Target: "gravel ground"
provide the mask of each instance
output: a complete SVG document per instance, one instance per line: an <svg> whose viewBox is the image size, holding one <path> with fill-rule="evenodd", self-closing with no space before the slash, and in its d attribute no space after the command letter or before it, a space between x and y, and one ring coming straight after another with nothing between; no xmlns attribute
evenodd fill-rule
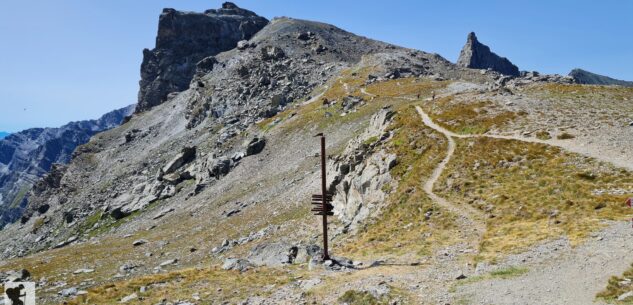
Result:
<svg viewBox="0 0 633 305"><path fill-rule="evenodd" d="M510 257L499 266L512 266L528 268L528 272L524 275L509 279L496 279L477 282L459 287L456 293L456 298L466 300L466 304L511 304L515 305L524 304L603 304L599 300L595 300L595 295L605 287L609 277L613 275L620 274L630 266L633 247L631 240L633 233L630 222L616 222L597 234L580 246L572 247L564 240L557 240L535 248L525 253Z"/></svg>

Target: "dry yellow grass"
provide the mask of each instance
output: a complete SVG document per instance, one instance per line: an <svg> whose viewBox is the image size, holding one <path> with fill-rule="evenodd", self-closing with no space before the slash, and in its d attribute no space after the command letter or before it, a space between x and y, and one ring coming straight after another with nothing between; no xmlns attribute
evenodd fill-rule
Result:
<svg viewBox="0 0 633 305"><path fill-rule="evenodd" d="M633 174L596 161L563 151L558 148L539 144L487 138L459 139L455 156L449 164L436 189L453 202L473 205L487 214L487 231L480 246L482 258L493 258L507 253L520 251L543 240L561 236L567 236L573 244L578 243L592 231L602 227L601 220L614 220L626 218L628 212L623 204L625 198L632 194L612 195L596 195L593 191L597 189L633 189Z"/></svg>
<svg viewBox="0 0 633 305"><path fill-rule="evenodd" d="M214 302L223 302L236 303L248 296L260 295L265 297L273 291L273 287L286 284L293 279L292 273L279 269L263 269L251 270L241 273L237 271L227 271L216 268L200 268L196 269L186 269L162 274L148 275L125 281L116 282L89 289L87 295L80 296L68 302L69 305L90 304L118 304L121 299L134 293L138 294L138 299L134 300L133 304L154 304L159 303L164 299L172 301L179 300L196 301L201 303ZM146 292L140 293L140 287L147 287ZM193 298L195 293L201 299L197 301Z"/></svg>
<svg viewBox="0 0 633 305"><path fill-rule="evenodd" d="M453 96L448 96L432 101L427 102L421 105L433 120L443 127L456 133L463 134L481 134L485 133L493 128L499 128L513 120L518 116L516 113L508 111L498 110L496 106L490 101L456 101Z"/></svg>

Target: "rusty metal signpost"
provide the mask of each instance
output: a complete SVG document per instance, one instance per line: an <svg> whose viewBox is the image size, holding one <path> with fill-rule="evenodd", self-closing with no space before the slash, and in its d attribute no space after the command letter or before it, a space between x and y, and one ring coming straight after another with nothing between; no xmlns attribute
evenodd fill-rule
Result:
<svg viewBox="0 0 633 305"><path fill-rule="evenodd" d="M314 136L321 138L321 171L322 173L321 194L312 195L312 204L316 206L311 211L315 212L315 215L322 216L323 234L323 260L330 260L328 249L327 219L327 216L333 216L333 206L331 203L333 198L332 194L327 194L326 173L326 161L325 136L321 133Z"/></svg>

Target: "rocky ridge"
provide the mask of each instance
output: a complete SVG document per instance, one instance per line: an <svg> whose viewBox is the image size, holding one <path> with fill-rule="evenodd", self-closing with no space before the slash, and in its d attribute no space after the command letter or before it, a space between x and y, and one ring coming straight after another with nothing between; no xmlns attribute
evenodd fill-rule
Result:
<svg viewBox="0 0 633 305"><path fill-rule="evenodd" d="M582 84L605 85L616 85L628 87L633 87L633 81L627 81L615 79L607 76L597 74L581 69L573 69L568 75L573 78L576 83Z"/></svg>
<svg viewBox="0 0 633 305"><path fill-rule="evenodd" d="M39 128L29 129L12 134L6 138L0 140L0 228L6 224L17 220L21 215L22 209L26 206L28 192L35 183L58 163L68 163L72 158L72 154L76 147L87 142L96 133L118 126L134 109L134 104L127 107L110 112L95 120L89 120L70 123L58 128Z"/></svg>

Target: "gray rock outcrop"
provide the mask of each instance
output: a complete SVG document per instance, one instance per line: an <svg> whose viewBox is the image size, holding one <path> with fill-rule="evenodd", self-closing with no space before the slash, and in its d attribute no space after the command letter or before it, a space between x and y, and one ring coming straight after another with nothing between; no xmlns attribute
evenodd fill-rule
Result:
<svg viewBox="0 0 633 305"><path fill-rule="evenodd" d="M467 41L460 53L457 63L458 66L476 69L490 69L506 75L515 76L519 76L520 74L518 67L511 63L507 58L499 56L491 51L489 47L479 42L474 32L470 32L468 36Z"/></svg>
<svg viewBox="0 0 633 305"><path fill-rule="evenodd" d="M387 108L381 110L371 118L370 125L363 134L350 141L343 154L328 164L328 181L332 181L329 190L336 192L333 201L335 213L343 223L346 229L354 231L359 223L367 219L380 209L384 203L387 195L382 188L393 181L389 172L396 164L396 156L379 148L380 144L391 136L390 132L386 131L394 112Z"/></svg>
<svg viewBox="0 0 633 305"><path fill-rule="evenodd" d="M151 50L147 49L143 50L143 59L141 67L141 75L137 112L143 112L163 102L169 93L182 91L187 89L196 71L197 66L202 69L211 69L214 63L211 59L203 61L207 57L235 48L238 42L249 39L267 24L268 20L252 12L238 7L233 3L225 2L221 8L208 10L203 13L182 12L168 8L164 9L160 16L155 48Z"/></svg>

